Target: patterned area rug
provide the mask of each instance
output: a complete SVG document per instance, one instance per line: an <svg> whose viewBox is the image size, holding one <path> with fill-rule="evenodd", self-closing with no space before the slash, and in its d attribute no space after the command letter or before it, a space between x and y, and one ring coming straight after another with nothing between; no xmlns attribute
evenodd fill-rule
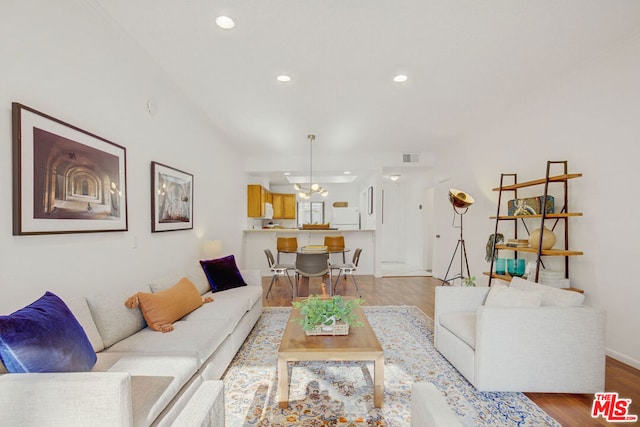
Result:
<svg viewBox="0 0 640 427"><path fill-rule="evenodd" d="M465 426L560 426L522 393L482 393L477 391L433 347L433 321L416 307L406 306L362 307L385 352L385 392L383 409L373 407L373 362L301 362L289 364L291 384L289 397L290 407L283 410L278 407L276 362L278 349L291 308L265 308L263 314L224 375L226 422L227 427L251 426L409 426L412 382L425 381L435 384Z"/></svg>

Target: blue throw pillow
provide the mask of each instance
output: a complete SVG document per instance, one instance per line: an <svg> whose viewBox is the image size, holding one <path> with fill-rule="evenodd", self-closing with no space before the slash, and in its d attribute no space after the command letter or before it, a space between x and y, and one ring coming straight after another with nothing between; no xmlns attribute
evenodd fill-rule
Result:
<svg viewBox="0 0 640 427"><path fill-rule="evenodd" d="M43 296L31 304L7 316L0 316L0 357L8 372L13 373L42 372L72 372L89 371L95 364L97 359L96 354L82 327L64 302L57 295L47 291Z"/></svg>
<svg viewBox="0 0 640 427"><path fill-rule="evenodd" d="M247 286L243 278L238 269L233 255L229 255L229 256L217 259L207 260L202 260L200 262L209 282L212 292L216 292L243 286Z"/></svg>

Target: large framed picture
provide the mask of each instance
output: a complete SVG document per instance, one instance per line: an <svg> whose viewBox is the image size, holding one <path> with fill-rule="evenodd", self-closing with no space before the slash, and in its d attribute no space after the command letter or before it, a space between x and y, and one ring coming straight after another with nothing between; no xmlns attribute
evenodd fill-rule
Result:
<svg viewBox="0 0 640 427"><path fill-rule="evenodd" d="M152 219L152 232L157 232L193 229L193 175L157 162L151 162L151 197Z"/></svg>
<svg viewBox="0 0 640 427"><path fill-rule="evenodd" d="M126 178L126 151L124 147L18 103L12 103L13 127L13 235L25 235L128 231Z"/></svg>

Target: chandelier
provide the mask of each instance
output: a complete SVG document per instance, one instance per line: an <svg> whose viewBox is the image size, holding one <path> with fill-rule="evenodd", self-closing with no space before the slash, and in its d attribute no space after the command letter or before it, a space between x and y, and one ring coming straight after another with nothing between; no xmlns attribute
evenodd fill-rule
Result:
<svg viewBox="0 0 640 427"><path fill-rule="evenodd" d="M298 196L303 199L309 199L314 193L318 193L325 198L328 194L328 191L316 183L313 183L312 174L313 157L312 150L312 144L315 139L315 135L311 134L307 136L310 144L310 155L309 178L309 186L310 187L306 188L297 183L294 188L298 191Z"/></svg>

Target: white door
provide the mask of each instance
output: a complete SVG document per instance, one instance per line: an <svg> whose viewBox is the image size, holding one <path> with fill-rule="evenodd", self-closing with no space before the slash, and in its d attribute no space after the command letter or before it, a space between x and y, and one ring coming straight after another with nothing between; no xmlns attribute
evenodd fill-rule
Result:
<svg viewBox="0 0 640 427"><path fill-rule="evenodd" d="M449 189L453 186L451 178L438 183L434 196L435 228L435 235L433 251L433 276L440 279L444 279L447 270L455 251L459 236L459 228L454 228L454 220L459 221L455 217L453 209L448 197ZM452 271L449 272L449 277L459 274L459 251L451 267Z"/></svg>

